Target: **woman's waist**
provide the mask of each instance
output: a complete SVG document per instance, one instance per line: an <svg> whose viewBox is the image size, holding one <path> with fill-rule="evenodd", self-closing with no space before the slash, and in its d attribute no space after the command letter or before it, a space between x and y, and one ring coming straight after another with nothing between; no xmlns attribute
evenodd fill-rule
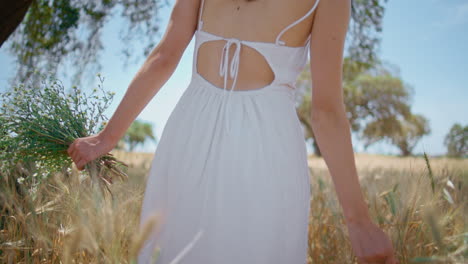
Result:
<svg viewBox="0 0 468 264"><path fill-rule="evenodd" d="M274 81L269 84L262 86L263 87L248 89L235 87L231 91L231 86L229 86L224 89L223 87L219 87L208 80L197 72L193 72L191 80L189 86L196 89L204 89L210 92L223 95L226 93L230 93L230 96L252 96L264 94L278 94L276 93L284 94L294 99L294 97L296 90L293 82L282 82Z"/></svg>

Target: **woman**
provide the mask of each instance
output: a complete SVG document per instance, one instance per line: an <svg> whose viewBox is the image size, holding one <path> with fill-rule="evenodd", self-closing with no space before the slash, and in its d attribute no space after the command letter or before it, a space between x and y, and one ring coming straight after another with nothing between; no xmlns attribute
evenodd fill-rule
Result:
<svg viewBox="0 0 468 264"><path fill-rule="evenodd" d="M154 214L159 216L158 228L154 229L139 255L139 263L151 263L154 252L158 252L157 263L217 264L222 263L264 264L269 263L305 263L307 252L307 233L309 214L310 183L304 137L294 106L294 82L305 65L309 51L313 83L311 118L315 137L331 174L346 221L352 246L360 263L396 263L391 243L386 234L371 221L361 192L354 160L349 125L345 112L342 90L342 67L344 43L350 16L350 0L299 0L293 1L273 0L230 1L212 0L176 0L165 35L136 75L116 111L104 129L96 135L78 139L69 147L69 153L78 169L82 170L85 164L112 149L136 117L172 74L187 46L195 34L195 47L192 80L173 111L164 129L150 170L141 213L141 229Z"/></svg>

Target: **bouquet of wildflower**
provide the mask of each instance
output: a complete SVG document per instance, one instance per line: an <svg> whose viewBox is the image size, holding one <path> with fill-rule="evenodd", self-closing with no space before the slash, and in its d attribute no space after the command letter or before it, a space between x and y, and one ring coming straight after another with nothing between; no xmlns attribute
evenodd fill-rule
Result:
<svg viewBox="0 0 468 264"><path fill-rule="evenodd" d="M63 172L64 168L70 168L72 161L67 152L68 147L76 138L85 137L98 132L108 119L102 114L110 104L115 93L111 92L105 92L103 88L103 78L98 74L100 83L88 96L74 85L68 93L61 82L55 78L42 75L41 82L37 83L20 84L11 90L0 95L0 102L2 106L0 113L0 157L2 170L8 169L8 165L15 165L22 162L31 162L36 164L39 172L34 174L45 178L55 172ZM108 153L87 164L86 170L91 177L96 177L109 191L109 186L115 176L126 179L127 175L121 168L127 164L117 160L112 154ZM92 173L89 168L98 169Z"/></svg>

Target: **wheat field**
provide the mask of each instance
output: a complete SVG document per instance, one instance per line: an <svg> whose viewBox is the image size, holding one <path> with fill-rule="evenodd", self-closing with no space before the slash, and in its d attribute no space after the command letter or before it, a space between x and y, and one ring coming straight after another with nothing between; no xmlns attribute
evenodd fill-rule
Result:
<svg viewBox="0 0 468 264"><path fill-rule="evenodd" d="M136 263L135 256L145 236L137 232L140 208L147 174L153 157L153 153L130 153L114 150L113 154L128 164L129 180L114 182L112 186L113 200L104 195L76 170L65 173L58 173L39 186L33 195L9 177L2 177L0 200L3 206L0 230L0 263ZM467 205L468 191L468 160L433 157L398 157L357 153L356 160L362 185L372 217L391 236L400 263L468 263ZM323 159L315 156L309 156L312 196L309 229L309 263L357 263L352 253L341 212L327 168ZM18 173L34 173L25 168L18 168Z"/></svg>

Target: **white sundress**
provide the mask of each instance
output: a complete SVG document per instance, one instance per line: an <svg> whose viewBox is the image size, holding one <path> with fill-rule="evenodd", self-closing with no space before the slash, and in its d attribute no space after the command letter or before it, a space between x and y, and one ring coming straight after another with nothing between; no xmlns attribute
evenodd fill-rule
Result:
<svg viewBox="0 0 468 264"><path fill-rule="evenodd" d="M138 254L138 264L305 264L307 258L309 209L311 192L306 148L303 131L295 109L295 81L306 63L310 42L310 34L304 46L298 47L287 46L280 39L282 34L312 13L317 6L318 0L304 16L288 26L277 37L275 43L247 41L215 35L202 30L203 0L202 0L196 33L192 80L171 113L160 138L149 172L141 211L140 229L153 214L159 215L159 222ZM241 45L247 45L262 54L276 76L272 83L261 88L250 90L234 90L238 70ZM196 63L198 49L202 43L215 40L226 40L220 65L220 75L225 77L225 84L222 89L207 80L197 72ZM230 45L237 45L230 64L227 57ZM226 79L228 72L234 80L229 92L226 88Z"/></svg>

